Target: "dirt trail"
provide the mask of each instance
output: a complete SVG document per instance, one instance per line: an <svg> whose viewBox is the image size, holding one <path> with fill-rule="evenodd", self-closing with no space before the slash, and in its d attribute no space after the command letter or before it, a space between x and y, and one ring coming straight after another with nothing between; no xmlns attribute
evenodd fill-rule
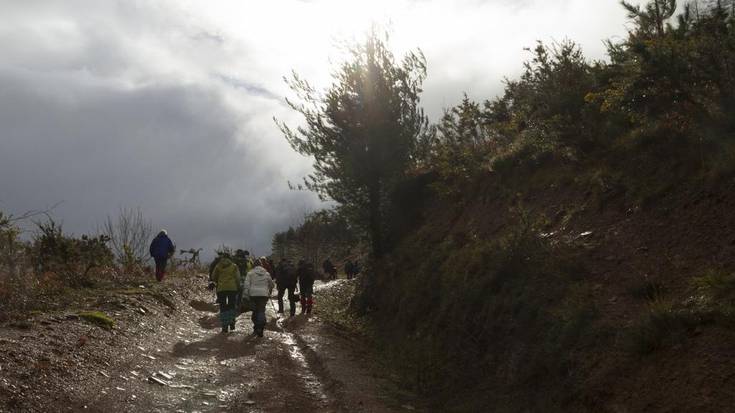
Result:
<svg viewBox="0 0 735 413"><path fill-rule="evenodd" d="M318 314L311 316L298 315L292 318L276 315L274 306L268 305L269 324L263 338L253 337L249 314L239 317L236 331L225 334L220 332L218 317L211 293L197 291L191 296L188 305L183 305L175 311L140 323L145 329L125 339L110 341L111 355L98 371L85 371L86 379L69 387L70 394L59 398L58 410L154 412L337 412L348 411L387 412L415 410L387 393L389 382L371 369L356 346L347 339L337 335L319 319ZM32 382L24 397L32 397ZM19 410L34 410L33 405L26 405ZM331 288L329 283L318 288Z"/></svg>

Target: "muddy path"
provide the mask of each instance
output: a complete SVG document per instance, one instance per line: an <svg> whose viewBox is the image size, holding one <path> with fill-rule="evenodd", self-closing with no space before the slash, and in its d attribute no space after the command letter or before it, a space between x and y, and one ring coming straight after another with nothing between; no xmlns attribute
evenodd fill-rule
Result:
<svg viewBox="0 0 735 413"><path fill-rule="evenodd" d="M21 399L15 406L0 411L31 411L51 408L58 411L201 412L338 412L347 411L388 412L416 410L411 403L394 396L389 389L394 385L378 369L372 368L368 353L360 349L359 344L337 334L318 317L318 305L314 315L288 317L288 303L285 317L275 313L275 300L267 308L268 323L264 338L253 336L249 314L240 315L235 332L221 334L214 297L203 289L194 291L175 311L165 312L133 324L139 327L139 331L106 342L107 356L100 361L83 361L73 367L83 371L68 372L68 386L59 385L57 392L69 392L57 397L57 402L30 404ZM34 385L44 385L31 376L23 398L35 397ZM44 380L63 381L49 371ZM92 337L115 333L93 332ZM329 283L317 287L324 290L332 287Z"/></svg>

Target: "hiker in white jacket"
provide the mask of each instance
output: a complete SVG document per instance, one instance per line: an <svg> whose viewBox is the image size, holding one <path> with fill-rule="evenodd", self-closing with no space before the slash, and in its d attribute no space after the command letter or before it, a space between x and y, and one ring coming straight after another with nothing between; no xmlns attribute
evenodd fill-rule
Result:
<svg viewBox="0 0 735 413"><path fill-rule="evenodd" d="M264 267L260 259L256 260L254 268L247 273L243 283L243 295L249 297L253 305L252 319L254 327L254 334L259 337L263 337L263 331L266 324L266 316L265 311L267 302L270 297L275 284L270 274Z"/></svg>

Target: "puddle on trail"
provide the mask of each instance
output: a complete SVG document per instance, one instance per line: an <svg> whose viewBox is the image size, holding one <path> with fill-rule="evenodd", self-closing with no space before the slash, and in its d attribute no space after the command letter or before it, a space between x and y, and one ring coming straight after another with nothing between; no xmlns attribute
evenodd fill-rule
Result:
<svg viewBox="0 0 735 413"><path fill-rule="evenodd" d="M283 320L277 319L275 323L280 331L278 333L279 341L287 347L290 359L300 367L297 375L308 392L317 400L325 402L329 399L324 385L320 379L314 374L306 355L297 341L294 334L288 332L284 329Z"/></svg>

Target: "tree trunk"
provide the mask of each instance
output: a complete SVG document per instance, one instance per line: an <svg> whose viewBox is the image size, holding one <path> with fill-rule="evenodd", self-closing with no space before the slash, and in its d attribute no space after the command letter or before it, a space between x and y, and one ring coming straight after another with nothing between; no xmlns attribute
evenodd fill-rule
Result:
<svg viewBox="0 0 735 413"><path fill-rule="evenodd" d="M658 37L662 37L663 33L663 20L661 14L661 6L659 3L660 0L656 0L654 1L655 11L655 19L657 34Z"/></svg>
<svg viewBox="0 0 735 413"><path fill-rule="evenodd" d="M374 259L379 259L383 254L382 214L381 201L381 187L380 182L377 182L371 186L369 193L369 227L372 254Z"/></svg>

